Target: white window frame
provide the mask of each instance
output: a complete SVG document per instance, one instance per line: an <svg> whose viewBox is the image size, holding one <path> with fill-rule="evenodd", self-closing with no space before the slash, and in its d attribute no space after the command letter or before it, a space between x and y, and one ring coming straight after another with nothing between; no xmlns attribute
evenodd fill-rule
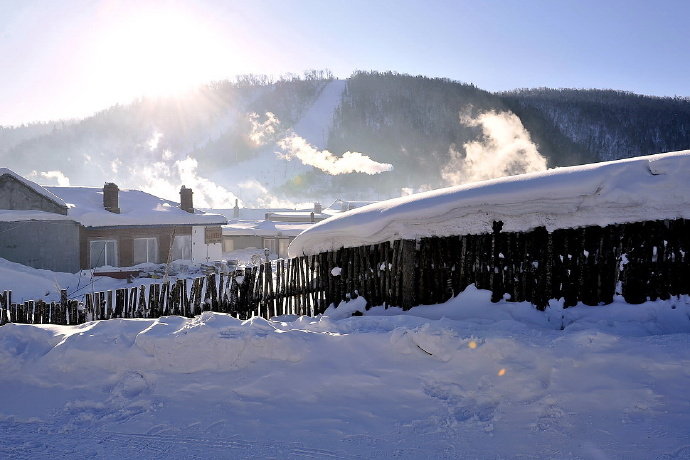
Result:
<svg viewBox="0 0 690 460"><path fill-rule="evenodd" d="M89 264L90 268L95 268L103 266L109 266L118 267L118 244L117 240L109 239L93 239L89 241ZM98 251L96 262L94 265L94 244L103 244L103 251ZM113 260L109 260L107 248L108 244L113 244ZM102 263L98 263L102 260Z"/></svg>
<svg viewBox="0 0 690 460"><path fill-rule="evenodd" d="M134 266L141 263L158 263L158 247L159 249L158 240L156 237L140 237L133 239L133 255L132 262ZM144 241L146 246L145 251L145 255L144 260L137 261L137 257L136 244L137 241ZM153 253L153 258L149 257L151 249Z"/></svg>

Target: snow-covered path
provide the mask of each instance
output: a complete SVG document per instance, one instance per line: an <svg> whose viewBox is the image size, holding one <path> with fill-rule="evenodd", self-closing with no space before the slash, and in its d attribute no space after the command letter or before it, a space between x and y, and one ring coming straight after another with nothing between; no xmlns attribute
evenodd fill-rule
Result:
<svg viewBox="0 0 690 460"><path fill-rule="evenodd" d="M489 293L471 288L445 305L416 308L405 314L396 309L373 308L365 316L345 318L347 312L362 306L361 298L317 318L284 318L243 322L222 314L207 313L190 321L176 316L152 320L111 320L72 327L9 325L0 327L0 458L90 457L192 458L690 458L690 401L687 397L690 374L690 301L686 298L637 306L618 303L605 307L579 307L563 310L556 304L543 313L525 304L489 303Z"/></svg>

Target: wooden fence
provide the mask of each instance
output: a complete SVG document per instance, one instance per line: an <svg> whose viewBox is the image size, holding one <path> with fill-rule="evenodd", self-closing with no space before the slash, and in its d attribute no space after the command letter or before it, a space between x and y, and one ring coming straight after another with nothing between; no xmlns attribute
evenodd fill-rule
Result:
<svg viewBox="0 0 690 460"><path fill-rule="evenodd" d="M226 276L218 275L87 294L79 299L68 299L67 291L61 291L61 302L30 301L13 304L10 290L0 294L0 324L7 322L75 324L96 319L123 318L153 318L165 315L194 316L208 310L232 314L241 319L257 316L268 318L280 314L315 315L321 313L330 305L362 295L369 305L399 306L407 310L413 306L445 302L472 284L492 291L492 300L529 301L541 310L553 299L563 298L566 307L581 302L588 305L608 304L618 292L631 304L690 293L690 222L680 219L560 230L549 233L542 227L529 232L502 232L502 222L494 222L492 234L400 240L283 260L238 270Z"/></svg>

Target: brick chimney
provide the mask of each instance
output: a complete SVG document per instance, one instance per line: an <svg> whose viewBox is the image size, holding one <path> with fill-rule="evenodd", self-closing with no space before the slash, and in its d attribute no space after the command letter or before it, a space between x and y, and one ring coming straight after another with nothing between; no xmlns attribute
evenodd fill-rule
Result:
<svg viewBox="0 0 690 460"><path fill-rule="evenodd" d="M114 183L105 183L103 189L103 205L106 210L110 212L120 214L119 201L119 190L118 186Z"/></svg>
<svg viewBox="0 0 690 460"><path fill-rule="evenodd" d="M180 208L185 211L189 213L194 213L193 200L193 196L192 198L193 193L191 188L187 188L183 185L180 190Z"/></svg>

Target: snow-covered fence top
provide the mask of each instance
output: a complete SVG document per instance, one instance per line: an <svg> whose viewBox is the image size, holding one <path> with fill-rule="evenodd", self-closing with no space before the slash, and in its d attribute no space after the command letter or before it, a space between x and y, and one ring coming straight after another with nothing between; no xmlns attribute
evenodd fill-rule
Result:
<svg viewBox="0 0 690 460"><path fill-rule="evenodd" d="M491 233L493 221L501 221L505 232L523 232L544 226L549 232L557 229L683 218L690 218L690 150L580 166L559 168L543 172L502 178L426 192L372 204L325 220L308 229L296 238L289 247L289 257L317 254L345 247L356 247L403 239L417 239L425 237L480 234Z"/></svg>

